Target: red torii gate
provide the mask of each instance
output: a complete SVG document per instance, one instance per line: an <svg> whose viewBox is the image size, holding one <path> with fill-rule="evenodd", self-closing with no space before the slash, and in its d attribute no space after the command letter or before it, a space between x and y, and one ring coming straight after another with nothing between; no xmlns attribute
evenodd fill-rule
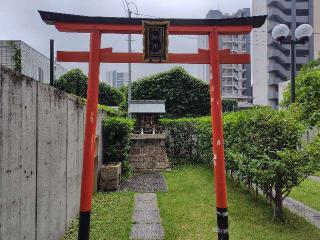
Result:
<svg viewBox="0 0 320 240"><path fill-rule="evenodd" d="M250 33L253 28L258 28L262 26L266 20L266 16L220 19L162 19L134 18L92 17L66 14L42 11L39 12L43 21L48 24L53 25L61 32L67 32L90 33L90 52L83 52L57 51L57 60L67 62L88 62L89 66L85 131L81 193L80 208L79 231L78 239L89 240L89 231L93 184L94 153L98 96L98 88L100 63L145 63L143 53L114 53L111 48L101 48L101 34L107 33L126 34L143 34L143 21L169 21L170 25L168 30L171 35L209 35L209 50L198 49L198 53L192 54L179 54L169 53L167 63L202 64L211 64L212 77L210 83L211 110L212 122L212 149L214 156L214 176L216 196L217 221L218 227L218 240L229 240L228 227L227 195L224 154L223 131L220 86L220 64L250 64L250 54L241 54L231 53L230 49L219 50L219 35L237 35Z"/></svg>

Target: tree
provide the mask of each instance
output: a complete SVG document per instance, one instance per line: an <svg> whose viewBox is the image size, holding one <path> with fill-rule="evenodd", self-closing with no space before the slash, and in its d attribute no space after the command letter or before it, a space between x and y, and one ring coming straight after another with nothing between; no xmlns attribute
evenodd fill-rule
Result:
<svg viewBox="0 0 320 240"><path fill-rule="evenodd" d="M291 85L288 86L284 93L284 99L281 105L288 107L290 111L295 112L297 117L301 120L312 126L319 125L320 123L320 58L307 64L303 66L296 78L296 101L294 104L290 104L290 97Z"/></svg>
<svg viewBox="0 0 320 240"><path fill-rule="evenodd" d="M283 213L282 202L289 194L293 187L297 186L305 179L320 168L319 156L320 148L320 138L314 143L301 147L301 136L305 129L304 125L299 122L289 111L277 111L270 108L261 107L246 111L227 114L224 118L225 144L228 170L236 174L238 178L249 186L255 185L262 189L267 196L274 204L274 218L281 218Z"/></svg>
<svg viewBox="0 0 320 240"><path fill-rule="evenodd" d="M57 80L54 82L54 86L60 90L67 92L67 93L76 95L82 98L86 98L87 94L87 76L79 69L72 69L63 75Z"/></svg>
<svg viewBox="0 0 320 240"><path fill-rule="evenodd" d="M122 93L118 90L115 88L113 88L109 85L103 82L100 82L99 85L99 104L111 106L118 106L122 103L124 99Z"/></svg>
<svg viewBox="0 0 320 240"><path fill-rule="evenodd" d="M70 94L76 95L82 98L87 98L87 76L79 69L72 69L65 74L60 77L54 84L55 87ZM115 106L119 106L124 100L122 93L118 90L103 82L99 82L99 95L98 100L100 105Z"/></svg>

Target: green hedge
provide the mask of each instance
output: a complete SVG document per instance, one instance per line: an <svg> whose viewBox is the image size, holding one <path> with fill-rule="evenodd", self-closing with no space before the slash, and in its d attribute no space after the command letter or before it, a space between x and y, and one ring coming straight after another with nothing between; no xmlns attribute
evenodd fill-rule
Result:
<svg viewBox="0 0 320 240"><path fill-rule="evenodd" d="M190 163L198 163L203 160L197 158L198 146L197 141L197 118L181 118L179 119L160 119L160 124L165 127L166 131L166 145L167 153L170 159L173 164Z"/></svg>
<svg viewBox="0 0 320 240"><path fill-rule="evenodd" d="M287 196L293 187L297 185L308 176L320 168L318 159L320 150L314 150L320 147L320 140L302 149L300 139L305 127L300 123L286 111L276 111L270 108L260 108L262 107L244 111L224 114L224 132L226 164L227 169L232 176L251 187L255 185L259 187L265 191L275 204L275 216L280 216L282 213L282 199ZM210 117L201 117L203 118L181 119L174 120L164 119L160 122L166 127L168 137L166 143L169 158L174 160L174 163L181 163L185 162L194 163L200 163L212 166L211 129L211 121ZM273 197L270 193L275 190L278 194Z"/></svg>
<svg viewBox="0 0 320 240"><path fill-rule="evenodd" d="M129 166L128 160L128 156L129 152L130 142L129 138L134 126L134 121L126 118L116 117L106 117L103 121L103 138L104 160L105 163L114 162L122 162L122 173L124 177L127 177L130 173L131 170Z"/></svg>
<svg viewBox="0 0 320 240"><path fill-rule="evenodd" d="M126 113L123 112L118 109L113 108L109 106L98 104L98 110L101 111L102 111L106 113L108 117L122 117L126 116ZM80 104L86 105L86 101L88 101L84 98L80 98L80 100L78 100L82 103Z"/></svg>
<svg viewBox="0 0 320 240"><path fill-rule="evenodd" d="M238 108L238 104L236 100L227 99L223 99L222 102L222 108L223 112L232 112L237 110Z"/></svg>

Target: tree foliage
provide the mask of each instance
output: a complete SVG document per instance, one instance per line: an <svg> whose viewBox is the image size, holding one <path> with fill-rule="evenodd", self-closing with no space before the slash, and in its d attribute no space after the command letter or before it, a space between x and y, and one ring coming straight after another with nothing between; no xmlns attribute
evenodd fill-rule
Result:
<svg viewBox="0 0 320 240"><path fill-rule="evenodd" d="M120 91L103 82L100 82L99 85L99 103L103 105L114 106L118 106L122 103L124 99L123 96Z"/></svg>
<svg viewBox="0 0 320 240"><path fill-rule="evenodd" d="M54 86L60 90L67 92L67 93L76 95L82 98L86 98L87 94L87 76L79 69L72 69L63 75L57 80L54 82Z"/></svg>
<svg viewBox="0 0 320 240"><path fill-rule="evenodd" d="M290 97L291 85L288 86L284 93L284 99L282 103L283 106L287 106L291 111L296 113L296 115L299 119L304 121L311 126L320 125L320 58L307 64L303 66L296 79L296 102L290 105Z"/></svg>
<svg viewBox="0 0 320 240"><path fill-rule="evenodd" d="M210 112L210 104L209 85L195 78L189 74L181 67L175 67L169 71L161 73L135 81L132 85L132 97L136 100L166 100L166 110L168 114L179 116L191 115L195 116L208 115Z"/></svg>
<svg viewBox="0 0 320 240"><path fill-rule="evenodd" d="M54 86L59 89L68 93L76 95L82 98L87 98L87 82L88 80L86 75L79 69L72 69L65 74L60 77L56 82L55 80ZM103 82L99 82L99 99L98 97L99 104L110 106L119 106L121 102L123 102L124 98L120 91Z"/></svg>

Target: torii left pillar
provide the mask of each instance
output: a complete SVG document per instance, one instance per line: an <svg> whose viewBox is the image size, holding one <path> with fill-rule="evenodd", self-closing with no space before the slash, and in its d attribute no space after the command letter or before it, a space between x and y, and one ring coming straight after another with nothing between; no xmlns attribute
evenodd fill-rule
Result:
<svg viewBox="0 0 320 240"><path fill-rule="evenodd" d="M97 120L98 100L98 91L100 63L100 59L101 31L92 31L90 34L90 42L89 65L87 99L85 130L83 157L82 182L81 189L80 211L79 220L79 225L78 240L89 240L90 223L90 219L92 203L92 198L94 175L94 159L95 141Z"/></svg>

